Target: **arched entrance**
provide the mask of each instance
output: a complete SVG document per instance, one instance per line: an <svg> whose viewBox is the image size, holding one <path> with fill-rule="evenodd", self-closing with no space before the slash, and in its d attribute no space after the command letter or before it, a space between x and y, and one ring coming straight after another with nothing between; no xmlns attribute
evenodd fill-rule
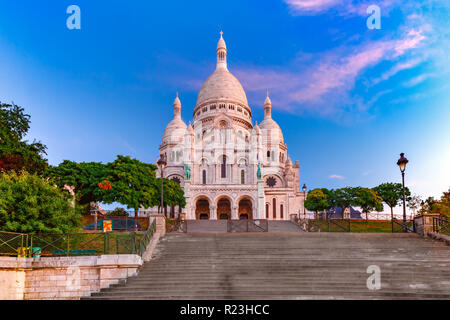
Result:
<svg viewBox="0 0 450 320"><path fill-rule="evenodd" d="M217 219L220 220L230 220L231 218L231 203L229 199L225 198L222 198L218 201L217 206Z"/></svg>
<svg viewBox="0 0 450 320"><path fill-rule="evenodd" d="M196 212L195 210L197 220L206 220L210 218L210 213L209 202L207 199L201 198L202 199L198 199L196 203Z"/></svg>
<svg viewBox="0 0 450 320"><path fill-rule="evenodd" d="M239 220L244 220L248 219L252 220L253 219L253 215L252 204L251 200L247 198L243 198L243 199L239 201L238 208L238 214Z"/></svg>

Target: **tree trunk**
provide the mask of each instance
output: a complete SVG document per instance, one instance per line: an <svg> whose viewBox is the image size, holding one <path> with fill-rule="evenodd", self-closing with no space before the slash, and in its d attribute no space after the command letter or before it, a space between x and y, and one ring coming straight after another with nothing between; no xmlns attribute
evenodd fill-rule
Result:
<svg viewBox="0 0 450 320"><path fill-rule="evenodd" d="M368 221L368 212L366 212L366 221Z"/></svg>
<svg viewBox="0 0 450 320"><path fill-rule="evenodd" d="M342 210L342 219L346 219L345 218L344 214L346 207L341 208Z"/></svg>
<svg viewBox="0 0 450 320"><path fill-rule="evenodd" d="M393 213L393 207L390 207L391 211L391 221L395 220L394 219L393 216L394 218Z"/></svg>

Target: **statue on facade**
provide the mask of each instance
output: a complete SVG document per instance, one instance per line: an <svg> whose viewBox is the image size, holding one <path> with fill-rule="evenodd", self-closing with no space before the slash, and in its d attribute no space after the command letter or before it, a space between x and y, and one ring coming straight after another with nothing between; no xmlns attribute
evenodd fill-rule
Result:
<svg viewBox="0 0 450 320"><path fill-rule="evenodd" d="M262 174L261 163L258 163L257 166L257 179L260 180L262 179Z"/></svg>
<svg viewBox="0 0 450 320"><path fill-rule="evenodd" d="M191 169L189 165L188 164L184 164L185 171L184 173L186 181L189 181L191 176Z"/></svg>

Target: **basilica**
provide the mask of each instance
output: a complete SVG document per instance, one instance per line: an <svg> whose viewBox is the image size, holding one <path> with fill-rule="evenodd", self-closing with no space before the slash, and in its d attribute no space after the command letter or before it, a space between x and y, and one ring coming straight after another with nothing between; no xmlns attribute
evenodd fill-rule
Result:
<svg viewBox="0 0 450 320"><path fill-rule="evenodd" d="M258 124L252 120L252 111L248 103L245 91L237 78L228 70L227 59L227 48L221 32L216 51L217 63L215 71L202 85L193 111L193 121L186 124L181 118L181 101L177 94L173 104L173 118L168 124L163 134L162 141L159 147L159 153L167 160L163 173L164 177L178 182L184 190L187 204L184 209L173 207L167 209L167 215L174 218L183 212L187 220L202 219L253 219L288 220L293 215L303 214L303 202L306 194L300 191L299 180L299 162L293 163L287 153L287 146L284 142L282 130L272 117L272 103L267 92L264 104L264 120Z"/></svg>

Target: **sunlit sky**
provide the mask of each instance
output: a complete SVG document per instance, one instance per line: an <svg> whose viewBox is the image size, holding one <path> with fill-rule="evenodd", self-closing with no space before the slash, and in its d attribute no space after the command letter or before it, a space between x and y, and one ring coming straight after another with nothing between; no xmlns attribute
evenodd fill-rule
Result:
<svg viewBox="0 0 450 320"><path fill-rule="evenodd" d="M382 0L360 1L338 0L210 1L60 1L43 0L39 1L1 1L0 9L0 102L20 104L33 118L28 140L38 139L48 146L48 161L55 166L65 159L77 161L113 161L117 154L130 155L146 162L155 162L164 127L172 119L172 102L178 90L182 104L182 118L186 123L192 119L192 113L201 84L214 71L216 59L215 52L219 31L223 30L228 49L228 68L244 85L253 114L253 121L261 122L266 89L270 91L274 118L282 129L290 158L300 162L300 182L310 188L356 186L373 187L383 182L401 182L401 176L396 161L402 151L410 161L406 173L406 182L412 191L422 197L438 197L450 187L450 21L450 2L446 0ZM67 6L77 4L81 10L81 31L66 28ZM371 3L381 7L381 29L368 30L366 9Z"/></svg>

